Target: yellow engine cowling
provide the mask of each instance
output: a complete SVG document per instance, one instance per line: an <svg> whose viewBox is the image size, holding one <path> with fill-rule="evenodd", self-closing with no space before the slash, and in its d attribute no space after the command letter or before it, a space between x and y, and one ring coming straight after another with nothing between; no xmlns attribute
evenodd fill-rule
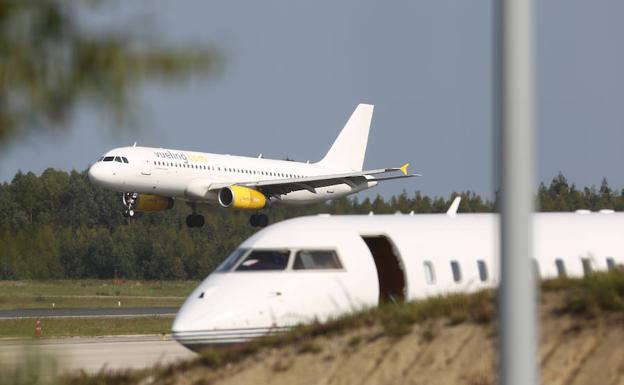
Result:
<svg viewBox="0 0 624 385"><path fill-rule="evenodd" d="M258 210L264 208L267 203L267 199L265 195L255 189L239 186L231 186L220 189L218 196L219 203L224 207L229 207L246 210Z"/></svg>
<svg viewBox="0 0 624 385"><path fill-rule="evenodd" d="M172 208L174 204L174 200L172 198L149 194L139 194L136 203L134 210L141 212L154 212L168 210Z"/></svg>

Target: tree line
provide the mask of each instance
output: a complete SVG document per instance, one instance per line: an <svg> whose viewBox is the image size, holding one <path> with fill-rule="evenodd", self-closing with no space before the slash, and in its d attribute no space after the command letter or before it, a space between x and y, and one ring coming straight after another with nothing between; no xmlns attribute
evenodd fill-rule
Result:
<svg viewBox="0 0 624 385"><path fill-rule="evenodd" d="M10 183L0 184L0 279L44 279L113 278L158 280L173 279L202 279L214 269L234 248L255 231L248 223L248 213L232 211L216 207L202 207L206 222L204 228L186 228L185 218L192 210L180 201L170 211L140 215L129 221L121 216L121 195L95 186L88 181L86 172L66 172L49 168L40 175L18 172ZM296 207L274 207L270 213L272 223L291 217L320 213L343 214L365 214L371 212L382 214L399 212L438 213L446 211L455 196L462 196L460 212L495 212L496 203L470 191L451 194L448 198L427 196L418 191L409 194L405 191L386 200L381 195L373 199L344 198L325 203ZM579 209L597 210L602 209L624 210L624 190L613 190L604 179L599 187L578 188L559 173L548 185L540 184L536 197L541 211L573 211Z"/></svg>

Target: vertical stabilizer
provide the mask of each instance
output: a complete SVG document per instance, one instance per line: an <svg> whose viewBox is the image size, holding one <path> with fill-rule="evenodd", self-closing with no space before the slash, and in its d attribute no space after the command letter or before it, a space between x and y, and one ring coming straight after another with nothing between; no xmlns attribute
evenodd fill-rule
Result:
<svg viewBox="0 0 624 385"><path fill-rule="evenodd" d="M369 132L374 106L367 104L359 104L351 116L328 152L319 164L329 168L344 170L362 171L363 167Z"/></svg>

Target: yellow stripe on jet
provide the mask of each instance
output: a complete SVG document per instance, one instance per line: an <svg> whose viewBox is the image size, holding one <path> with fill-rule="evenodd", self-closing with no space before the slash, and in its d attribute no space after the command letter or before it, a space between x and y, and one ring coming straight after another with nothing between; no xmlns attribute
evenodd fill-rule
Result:
<svg viewBox="0 0 624 385"><path fill-rule="evenodd" d="M400 170L404 175L408 175L408 168L410 164L411 163L408 163L404 164L404 165L400 167Z"/></svg>

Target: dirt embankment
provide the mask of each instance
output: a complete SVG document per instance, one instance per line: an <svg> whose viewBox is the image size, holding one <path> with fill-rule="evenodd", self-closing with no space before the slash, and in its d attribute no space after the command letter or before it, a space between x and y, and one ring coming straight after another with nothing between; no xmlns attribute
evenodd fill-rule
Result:
<svg viewBox="0 0 624 385"><path fill-rule="evenodd" d="M237 360L225 360L213 366L198 362L167 369L158 375L143 377L138 382L142 384L176 384L181 385L220 384L285 384L458 384L483 385L496 383L496 363L495 348L497 341L495 322L466 322L445 318L440 318L412 324L399 336L391 336L379 323L275 347L263 347ZM540 351L542 384L624 384L624 313L602 312L579 316L561 313L561 294L547 293L542 297L541 312L541 343Z"/></svg>

